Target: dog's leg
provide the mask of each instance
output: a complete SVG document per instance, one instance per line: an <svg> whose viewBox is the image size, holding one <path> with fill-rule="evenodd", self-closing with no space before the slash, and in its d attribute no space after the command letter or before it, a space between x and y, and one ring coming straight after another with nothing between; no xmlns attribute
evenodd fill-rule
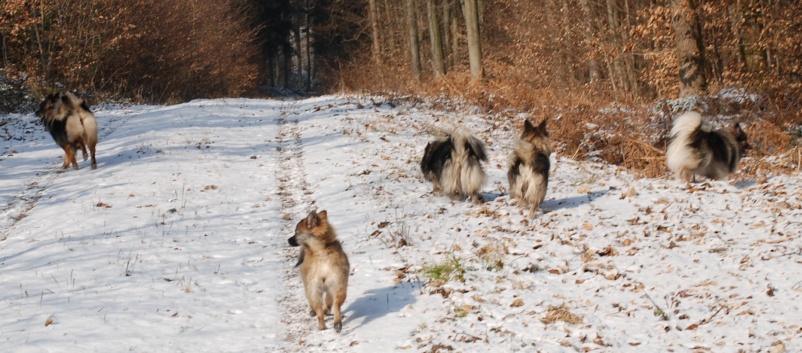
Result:
<svg viewBox="0 0 802 353"><path fill-rule="evenodd" d="M326 293L325 301L324 299L325 306L323 307L324 315L328 315L332 313L333 304L333 300L334 296L329 292Z"/></svg>
<svg viewBox="0 0 802 353"><path fill-rule="evenodd" d="M471 196L472 201L476 204L482 204L484 203L484 199L477 193L473 193Z"/></svg>
<svg viewBox="0 0 802 353"><path fill-rule="evenodd" d="M693 173L689 170L685 168L683 168L679 171L678 175L679 179L689 184L692 182L693 177Z"/></svg>
<svg viewBox="0 0 802 353"><path fill-rule="evenodd" d="M322 305L322 294L320 289L315 285L309 285L305 286L307 298L313 315L317 317L318 321L318 326L321 331L326 329L323 310Z"/></svg>
<svg viewBox="0 0 802 353"><path fill-rule="evenodd" d="M71 163L74 168L75 169L79 169L75 156L75 153L74 146L67 144L62 147L65 152L64 158L64 162L62 168L63 169L68 169Z"/></svg>
<svg viewBox="0 0 802 353"><path fill-rule="evenodd" d="M532 204L529 211L529 218L534 218L535 212L539 204L533 203Z"/></svg>
<svg viewBox="0 0 802 353"><path fill-rule="evenodd" d="M432 194L437 195L441 194L442 190L438 179L437 178L433 178L432 180L433 184L433 189Z"/></svg>
<svg viewBox="0 0 802 353"><path fill-rule="evenodd" d="M69 168L70 164L68 153L67 154L65 150L65 153L63 157L63 160L62 169L65 170Z"/></svg>
<svg viewBox="0 0 802 353"><path fill-rule="evenodd" d="M77 156L77 151L80 149L82 153L83 160L85 161L88 159L88 155L86 147L84 138L83 137L78 139L73 143L73 149L76 153Z"/></svg>
<svg viewBox="0 0 802 353"><path fill-rule="evenodd" d="M89 146L89 150L91 158L91 169L93 169L93 170L97 168L96 156L96 145L90 142Z"/></svg>
<svg viewBox="0 0 802 353"><path fill-rule="evenodd" d="M82 152L83 161L85 161L88 159L88 155L87 150L85 144L81 142L79 145Z"/></svg>
<svg viewBox="0 0 802 353"><path fill-rule="evenodd" d="M334 327L337 332L340 333L342 329L342 320L341 307L344 302L346 298L346 287L344 286L341 288L339 288L336 294L335 302L333 307L334 315Z"/></svg>
<svg viewBox="0 0 802 353"><path fill-rule="evenodd" d="M320 304L319 305L316 311L316 315L318 320L318 324L319 330L326 330L327 328L325 324L325 320L323 310Z"/></svg>

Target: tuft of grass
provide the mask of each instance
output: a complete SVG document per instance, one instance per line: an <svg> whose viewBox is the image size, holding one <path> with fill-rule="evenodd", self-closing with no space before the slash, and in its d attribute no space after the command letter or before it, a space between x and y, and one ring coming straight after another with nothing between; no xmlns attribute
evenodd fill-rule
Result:
<svg viewBox="0 0 802 353"><path fill-rule="evenodd" d="M669 319L668 315L661 309L659 308L655 308L654 311L654 315L664 321L668 321Z"/></svg>
<svg viewBox="0 0 802 353"><path fill-rule="evenodd" d="M465 282L465 269L459 258L453 255L442 263L426 266L420 271L426 276L437 281L447 282L453 279L457 279L461 282Z"/></svg>

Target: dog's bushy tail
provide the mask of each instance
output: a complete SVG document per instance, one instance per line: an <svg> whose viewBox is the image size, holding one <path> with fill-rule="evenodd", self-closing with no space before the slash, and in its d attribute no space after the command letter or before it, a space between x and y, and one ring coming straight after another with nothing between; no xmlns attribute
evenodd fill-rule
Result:
<svg viewBox="0 0 802 353"><path fill-rule="evenodd" d="M480 140L474 136L469 134L460 132L459 131L455 133L454 140L465 143L466 152L470 155L472 155L480 161L487 161L487 155L484 143Z"/></svg>
<svg viewBox="0 0 802 353"><path fill-rule="evenodd" d="M474 195L478 193L485 181L486 176L481 165L481 161L487 161L487 154L483 142L474 136L464 131L456 131L451 134L451 139L453 146L452 158L444 167L442 181L442 186L444 191L449 194L466 195Z"/></svg>
<svg viewBox="0 0 802 353"><path fill-rule="evenodd" d="M702 117L698 112L687 112L676 118L670 133L671 139L666 154L666 160L668 168L674 173L678 173L684 169L691 170L696 168L700 162L699 156L690 145L692 143L694 135L702 128Z"/></svg>

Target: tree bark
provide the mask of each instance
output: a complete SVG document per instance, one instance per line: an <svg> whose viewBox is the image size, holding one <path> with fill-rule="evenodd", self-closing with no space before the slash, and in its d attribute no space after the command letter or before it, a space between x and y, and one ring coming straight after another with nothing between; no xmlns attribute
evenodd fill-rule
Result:
<svg viewBox="0 0 802 353"><path fill-rule="evenodd" d="M470 71L474 80L484 80L484 72L482 62L482 54L480 36L481 36L479 22L480 21L479 8L477 0L463 0L463 12L466 24L469 55Z"/></svg>
<svg viewBox="0 0 802 353"><path fill-rule="evenodd" d="M266 69L267 73L266 78L266 85L270 87L275 87L276 80L275 77L276 69L275 71L276 65L276 57L275 53L269 52L266 55Z"/></svg>
<svg viewBox="0 0 802 353"><path fill-rule="evenodd" d="M449 0L449 31L451 34L451 56L450 54L451 61L450 63L452 67L456 66L457 60L457 55L459 52L459 46L460 44L458 39L460 34L459 19L459 10L460 5L459 1L455 0Z"/></svg>
<svg viewBox="0 0 802 353"><path fill-rule="evenodd" d="M672 17L671 22L675 35L679 67L679 79L680 97L684 97L702 93L706 91L707 79L705 69L704 49L699 18L695 8L694 0L671 0Z"/></svg>
<svg viewBox="0 0 802 353"><path fill-rule="evenodd" d="M311 91L313 75L313 69L312 65L313 61L313 53L311 47L312 36L310 14L312 9L310 4L310 0L306 0L305 16L306 38L306 49L307 69L307 73L306 90Z"/></svg>
<svg viewBox="0 0 802 353"><path fill-rule="evenodd" d="M443 49L437 12L437 7L434 0L427 0L427 8L429 27L429 32L431 41L432 57L433 70L435 75L435 79L441 78L445 73L444 59Z"/></svg>
<svg viewBox="0 0 802 353"><path fill-rule="evenodd" d="M595 45L593 44L597 42L595 35L599 29L594 25L593 18L593 13L590 5L589 0L580 0L580 4L582 12L585 27L583 30L583 35L585 42L586 50L594 50ZM591 54L587 62L589 75L589 82L594 83L600 79L601 75L599 69L599 64L596 58L595 54Z"/></svg>
<svg viewBox="0 0 802 353"><path fill-rule="evenodd" d="M296 59L297 83L298 88L303 88L303 52L301 44L301 32L300 28L302 23L302 11L297 11L294 17L293 29L295 45L294 52Z"/></svg>
<svg viewBox="0 0 802 353"><path fill-rule="evenodd" d="M408 28L408 36L410 47L411 63L413 75L416 80L420 80L421 73L420 54L418 35L417 19L416 18L414 4L414 0L405 0L406 13Z"/></svg>
<svg viewBox="0 0 802 353"><path fill-rule="evenodd" d="M283 80L283 88L290 88L290 78L292 75L292 47L290 43L286 41L286 45L282 46L283 59L282 66L283 76L282 74Z"/></svg>
<svg viewBox="0 0 802 353"><path fill-rule="evenodd" d="M369 14L372 32L372 48L373 60L377 67L381 67L381 54L380 33L378 21L378 9L377 0L369 0Z"/></svg>

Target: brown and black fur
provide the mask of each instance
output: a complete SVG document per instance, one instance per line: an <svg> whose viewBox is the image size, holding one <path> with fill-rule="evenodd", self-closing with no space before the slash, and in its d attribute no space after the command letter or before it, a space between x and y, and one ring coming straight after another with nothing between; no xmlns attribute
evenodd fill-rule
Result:
<svg viewBox="0 0 802 353"><path fill-rule="evenodd" d="M483 141L469 134L461 132L454 132L427 144L421 163L421 170L426 180L433 182L433 193L444 193L453 198L462 198L469 197L475 202L482 202L479 192L486 178L481 162L488 160Z"/></svg>
<svg viewBox="0 0 802 353"><path fill-rule="evenodd" d="M696 112L686 112L675 120L671 133L672 138L666 153L668 168L673 171L678 179L688 182L694 181L694 176L699 175L715 180L721 180L736 171L740 160L751 147L746 134L737 122L722 129L714 130L708 125L703 123L701 115Z"/></svg>
<svg viewBox="0 0 802 353"><path fill-rule="evenodd" d="M507 175L510 186L510 196L516 198L521 206L530 205L529 217L533 216L536 209L544 200L547 191L550 166L551 144L547 129L545 120L537 126L533 126L528 120L524 120L524 126L522 134L510 158L510 166Z"/></svg>
<svg viewBox="0 0 802 353"><path fill-rule="evenodd" d="M63 149L65 153L62 169L67 169L71 164L75 169L79 169L76 157L77 150L81 149L84 160L88 159L87 146L91 157L91 169L97 168L95 152L98 139L97 135L98 129L96 118L84 101L73 94L68 92L61 92L48 95L42 103L35 114L40 117L45 127L59 147Z"/></svg>
<svg viewBox="0 0 802 353"><path fill-rule="evenodd" d="M290 246L302 246L296 266L300 266L301 275L305 290L305 294L310 306L312 315L317 317L320 331L326 329L324 315L328 315L331 310L334 316L334 327L337 332L342 332L342 320L341 307L346 298L348 280L350 269L349 262L340 242L336 238L336 233L328 221L326 211L315 212L311 211L306 218L297 224L294 236L288 239Z"/></svg>

